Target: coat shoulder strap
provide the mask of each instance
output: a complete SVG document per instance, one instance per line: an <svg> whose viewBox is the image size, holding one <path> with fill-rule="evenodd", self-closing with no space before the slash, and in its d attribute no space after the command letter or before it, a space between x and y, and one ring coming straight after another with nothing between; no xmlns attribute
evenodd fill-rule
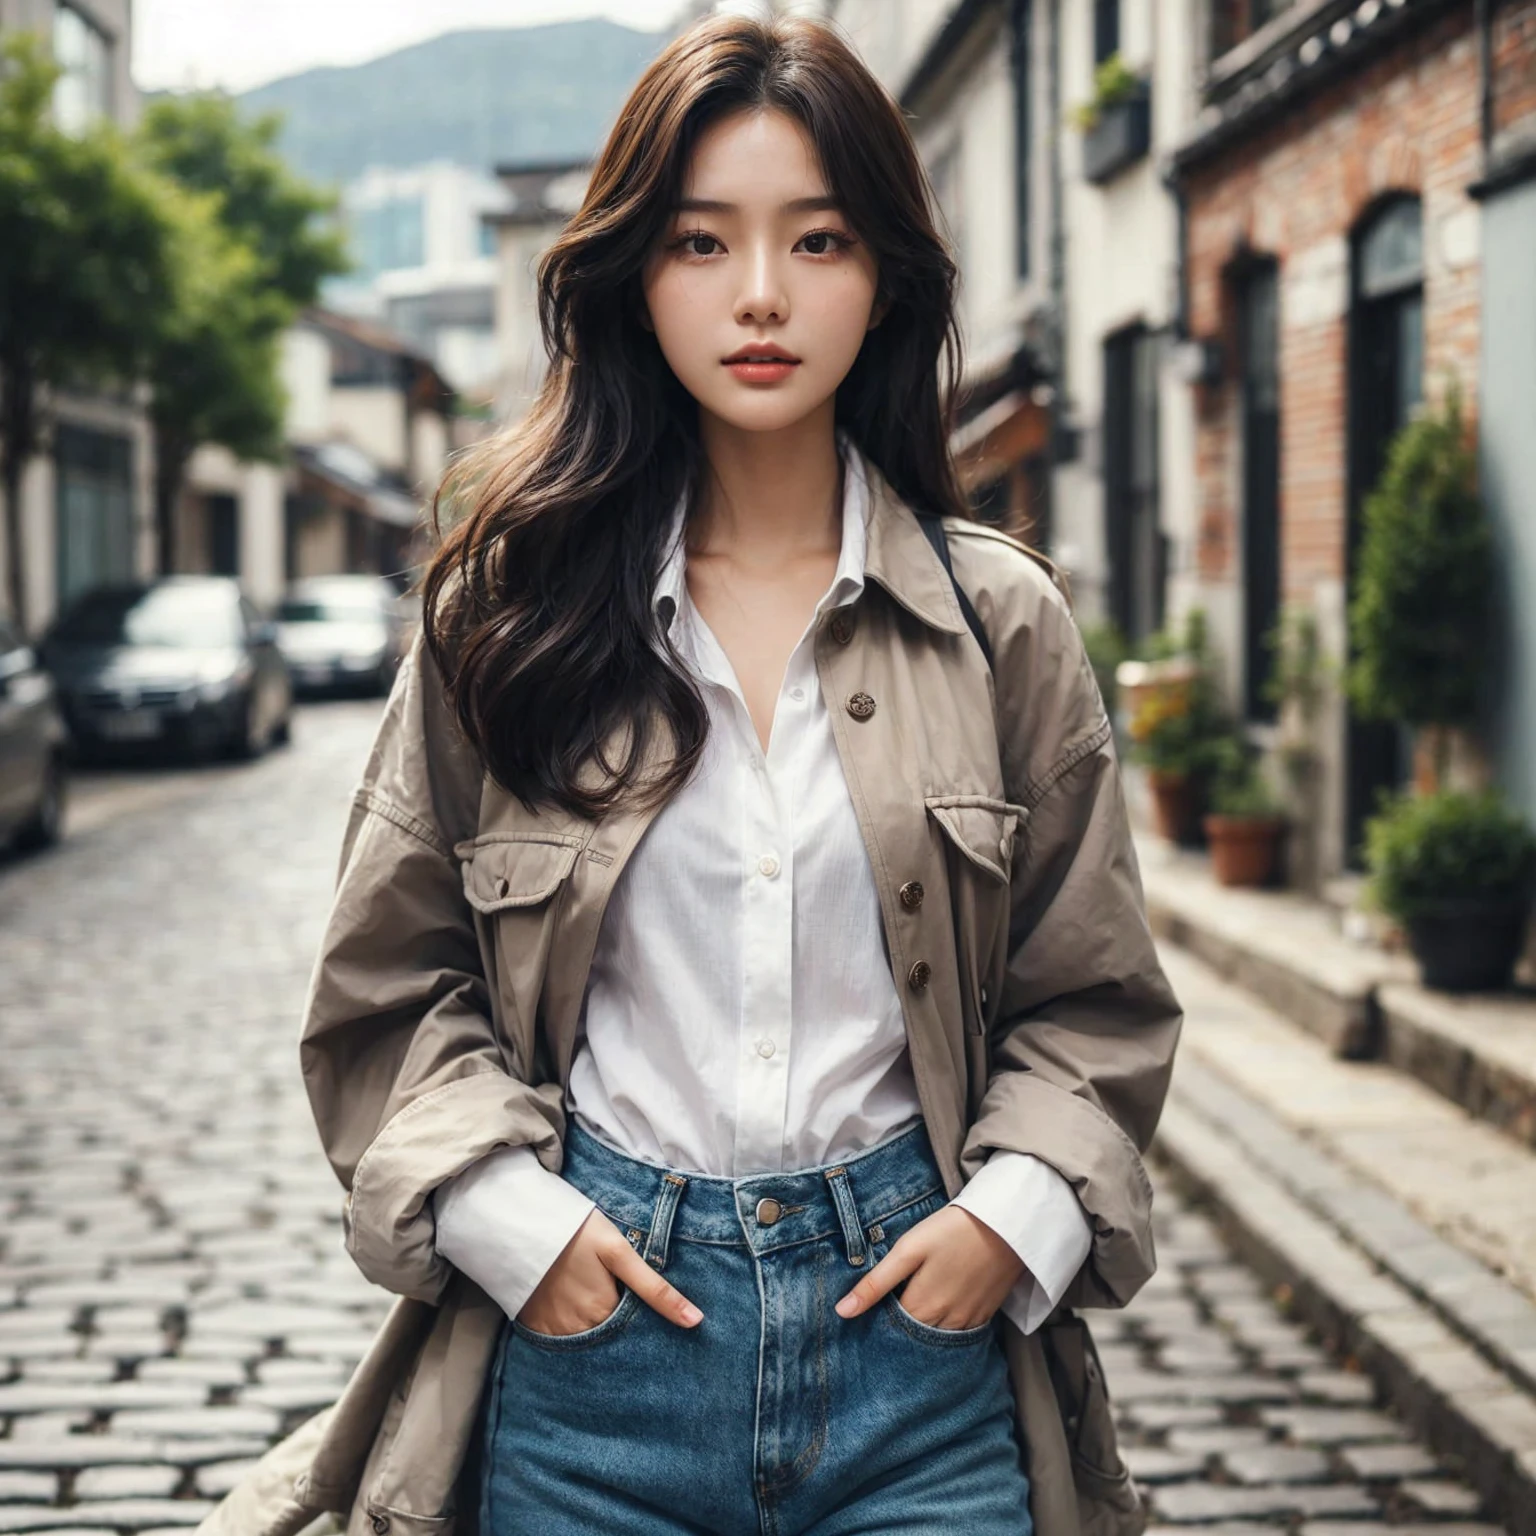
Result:
<svg viewBox="0 0 1536 1536"><path fill-rule="evenodd" d="M922 514L917 517L921 528L944 567L953 587L962 615L975 638L986 660L989 670L993 670L993 651L984 627L972 603L956 577L942 520L938 515Z"/></svg>

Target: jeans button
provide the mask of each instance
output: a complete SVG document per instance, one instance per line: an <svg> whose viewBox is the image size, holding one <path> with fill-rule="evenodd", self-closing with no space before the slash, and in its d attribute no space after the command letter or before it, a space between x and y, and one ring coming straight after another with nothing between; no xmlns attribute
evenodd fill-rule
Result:
<svg viewBox="0 0 1536 1536"><path fill-rule="evenodd" d="M755 1213L759 1225L770 1226L778 1222L782 1214L782 1207L779 1201L771 1197L765 1197L758 1202Z"/></svg>

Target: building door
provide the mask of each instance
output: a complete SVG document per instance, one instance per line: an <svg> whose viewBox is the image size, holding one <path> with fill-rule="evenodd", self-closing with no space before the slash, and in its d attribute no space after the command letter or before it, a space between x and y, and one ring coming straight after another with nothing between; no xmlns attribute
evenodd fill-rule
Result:
<svg viewBox="0 0 1536 1536"><path fill-rule="evenodd" d="M1377 208L1358 231L1354 249L1350 387L1349 488L1346 546L1346 575L1350 598L1354 593L1365 501L1381 477L1393 438L1408 421L1423 394L1423 247L1421 206L1417 198L1401 197ZM1361 839L1366 818L1375 812L1379 793L1402 786L1409 763L1408 731L1394 722L1362 719L1351 708L1346 742L1345 857L1350 867L1362 867Z"/></svg>
<svg viewBox="0 0 1536 1536"><path fill-rule="evenodd" d="M61 423L55 433L58 601L61 607L79 593L95 585L132 580L135 575L133 505L132 444L128 438Z"/></svg>
<svg viewBox="0 0 1536 1536"><path fill-rule="evenodd" d="M1274 670L1274 658L1268 639L1278 619L1281 593L1279 500L1280 468L1277 266L1270 260L1250 266L1240 277L1239 322L1241 356L1243 484L1244 673L1244 715L1251 721L1274 721L1277 706L1265 694Z"/></svg>
<svg viewBox="0 0 1536 1536"><path fill-rule="evenodd" d="M1108 612L1129 643L1138 642L1162 625L1166 543L1158 526L1158 389L1158 338L1138 325L1108 338L1104 345L1103 463Z"/></svg>

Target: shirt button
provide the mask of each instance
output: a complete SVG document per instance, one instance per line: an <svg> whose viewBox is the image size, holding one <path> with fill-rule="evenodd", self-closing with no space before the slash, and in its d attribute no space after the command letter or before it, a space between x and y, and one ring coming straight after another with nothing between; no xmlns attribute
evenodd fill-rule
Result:
<svg viewBox="0 0 1536 1536"><path fill-rule="evenodd" d="M931 967L927 961L918 961L910 969L908 979L909 986L913 992L922 993L927 987L931 978Z"/></svg>
<svg viewBox="0 0 1536 1536"><path fill-rule="evenodd" d="M757 867L760 874L767 878L775 878L780 870L780 863L776 857L770 854L762 856L759 860Z"/></svg>
<svg viewBox="0 0 1536 1536"><path fill-rule="evenodd" d="M870 719L876 711L876 701L868 693L860 691L853 694L848 698L846 706L848 714L859 721Z"/></svg>
<svg viewBox="0 0 1536 1536"><path fill-rule="evenodd" d="M909 881L901 886L899 893L899 898L903 906L910 911L915 911L920 908L923 902L925 893L922 883L918 881Z"/></svg>
<svg viewBox="0 0 1536 1536"><path fill-rule="evenodd" d="M855 626L852 614L846 610L838 610L833 615L830 626L830 631L835 641L841 645L849 644L853 636Z"/></svg>
<svg viewBox="0 0 1536 1536"><path fill-rule="evenodd" d="M773 1057L776 1051L775 1043L769 1039L764 1039L759 1041L756 1048L759 1055L765 1060Z"/></svg>
<svg viewBox="0 0 1536 1536"><path fill-rule="evenodd" d="M805 690L801 687L796 686L790 690L790 698L797 702L803 702L805 698Z"/></svg>

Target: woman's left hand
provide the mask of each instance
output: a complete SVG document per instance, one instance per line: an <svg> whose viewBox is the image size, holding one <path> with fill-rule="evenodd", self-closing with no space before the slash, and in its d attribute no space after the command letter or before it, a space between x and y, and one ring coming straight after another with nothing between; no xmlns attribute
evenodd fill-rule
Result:
<svg viewBox="0 0 1536 1536"><path fill-rule="evenodd" d="M901 1236L886 1256L837 1303L836 1310L844 1319L858 1316L906 1279L900 1305L913 1317L932 1328L962 1330L979 1326L990 1320L1024 1272L1024 1264L1006 1241L960 1206L946 1205Z"/></svg>

